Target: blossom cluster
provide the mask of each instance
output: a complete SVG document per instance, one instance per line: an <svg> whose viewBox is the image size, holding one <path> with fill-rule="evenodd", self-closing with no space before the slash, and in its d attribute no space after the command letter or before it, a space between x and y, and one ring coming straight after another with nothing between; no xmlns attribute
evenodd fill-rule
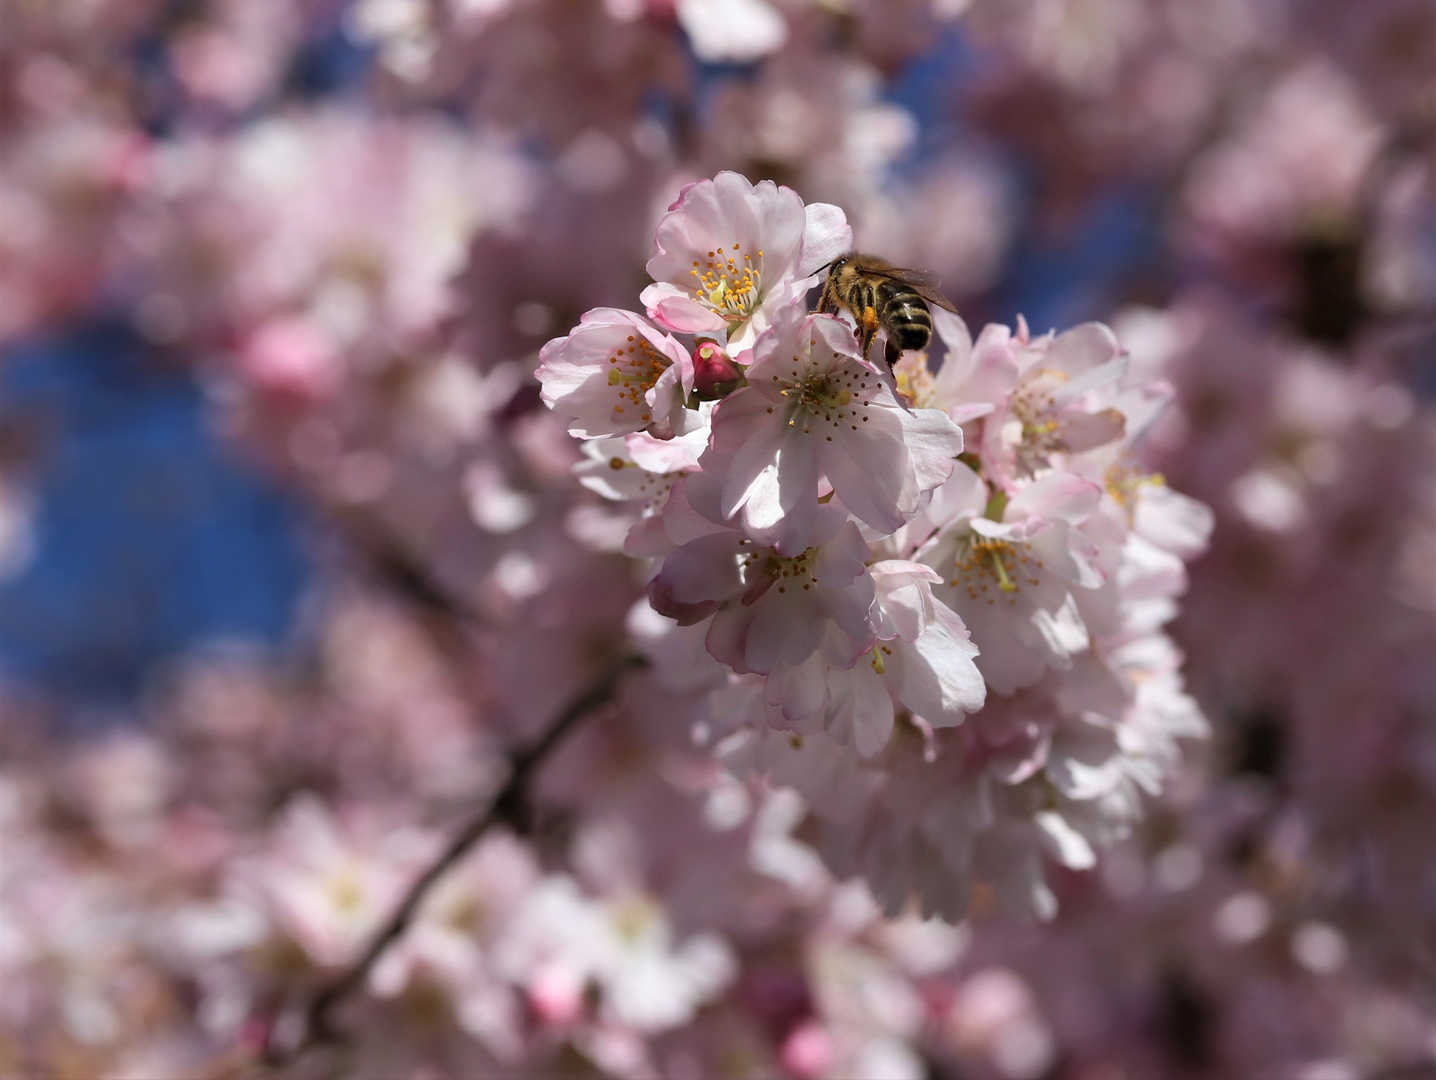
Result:
<svg viewBox="0 0 1436 1080"><path fill-rule="evenodd" d="M659 222L643 301L647 314L596 308L539 353L543 398L585 442L584 484L633 508L624 551L655 563L647 589L652 613L635 612L631 623L661 682L708 691L694 718L719 755L741 774L765 774L804 793L823 822L822 854L840 874L862 874L893 916L916 896L925 912L961 918L978 884L995 890L1003 909L1046 919L1055 912L1042 861L1088 869L1098 848L1125 834L1178 759L1178 739L1202 735L1206 723L1181 686L1179 653L1162 631L1187 583L1183 562L1203 550L1211 513L1144 469L1133 449L1171 396L1165 383L1128 377L1129 359L1108 327L1091 323L1057 335L988 326L974 342L961 319L933 305L943 355L933 367L926 352L911 352L888 371L863 355L852 319L809 311L808 296L828 264L851 248L851 231L838 207L804 203L793 190L727 172L687 186Z"/></svg>

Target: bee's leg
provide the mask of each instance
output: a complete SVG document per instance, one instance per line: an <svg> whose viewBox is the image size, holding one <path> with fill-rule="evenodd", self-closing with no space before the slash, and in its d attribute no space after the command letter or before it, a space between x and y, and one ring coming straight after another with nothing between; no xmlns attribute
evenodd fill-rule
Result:
<svg viewBox="0 0 1436 1080"><path fill-rule="evenodd" d="M830 277L824 284L823 288L820 294L816 310L819 313L832 313L836 308L834 302L832 282Z"/></svg>
<svg viewBox="0 0 1436 1080"><path fill-rule="evenodd" d="M865 359L879 326L876 308L869 306L863 309L859 324L859 337L862 355Z"/></svg>
<svg viewBox="0 0 1436 1080"><path fill-rule="evenodd" d="M885 360L890 369L892 369L903 351L890 331L886 342L885 351Z"/></svg>

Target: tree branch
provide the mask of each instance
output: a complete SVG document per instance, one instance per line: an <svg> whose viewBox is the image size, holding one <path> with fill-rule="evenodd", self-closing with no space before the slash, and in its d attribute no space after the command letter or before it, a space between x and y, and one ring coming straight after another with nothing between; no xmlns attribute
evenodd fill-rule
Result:
<svg viewBox="0 0 1436 1080"><path fill-rule="evenodd" d="M589 687L572 700L533 744L513 757L509 777L487 806L465 823L440 855L411 886L393 913L375 934L361 956L317 992L304 1013L304 1025L298 1038L291 1047L275 1046L272 1035L263 1049L263 1062L272 1068L285 1065L320 1045L340 1041L341 1036L331 1021L336 1007L363 985L376 962L407 930L430 889L469 852L490 828L502 822L521 835L529 831L528 788L539 767L579 720L612 699L624 674L646 665L644 658L630 655L610 665Z"/></svg>

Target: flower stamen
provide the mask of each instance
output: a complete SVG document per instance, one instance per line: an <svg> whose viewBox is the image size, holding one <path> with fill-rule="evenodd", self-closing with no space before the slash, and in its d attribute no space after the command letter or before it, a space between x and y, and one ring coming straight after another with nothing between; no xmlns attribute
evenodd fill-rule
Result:
<svg viewBox="0 0 1436 1080"><path fill-rule="evenodd" d="M626 347L621 345L608 360L610 367L607 378L608 385L619 388L619 400L614 406L614 413L622 413L626 403L641 407L647 405L644 396L673 362L645 338L628 336Z"/></svg>
<svg viewBox="0 0 1436 1080"><path fill-rule="evenodd" d="M723 248L708 252L706 264L695 259L690 274L697 279L693 288L694 298L730 322L742 322L752 314L762 290L761 249L756 254L756 264L753 256L748 254L738 255L739 244L734 243L732 252L725 254Z"/></svg>

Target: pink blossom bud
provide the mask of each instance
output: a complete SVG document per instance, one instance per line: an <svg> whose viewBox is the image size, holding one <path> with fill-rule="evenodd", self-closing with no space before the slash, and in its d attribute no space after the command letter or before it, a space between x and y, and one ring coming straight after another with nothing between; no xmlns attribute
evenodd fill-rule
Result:
<svg viewBox="0 0 1436 1080"><path fill-rule="evenodd" d="M700 396L710 398L721 398L736 389L742 377L742 371L716 342L704 341L699 343L694 355L695 367L695 389Z"/></svg>
<svg viewBox="0 0 1436 1080"><path fill-rule="evenodd" d="M548 1026L562 1028L572 1024L582 1012L583 982L569 969L555 965L545 965L534 977L528 989L530 1005L538 1019Z"/></svg>
<svg viewBox="0 0 1436 1080"><path fill-rule="evenodd" d="M268 1008L261 1008L250 1014L243 1022L237 1036L237 1041L240 1047L251 1053L260 1054L268 1049L274 1036L275 1016Z"/></svg>
<svg viewBox="0 0 1436 1080"><path fill-rule="evenodd" d="M253 387L273 401L305 405L321 400L337 389L342 376L340 361L332 343L324 332L310 321L301 317L283 317L263 324L243 344L238 359L242 373Z"/></svg>
<svg viewBox="0 0 1436 1080"><path fill-rule="evenodd" d="M804 1078L817 1077L826 1073L833 1057L831 1041L826 1031L817 1023L810 1021L795 1028L785 1040L781 1050L781 1059L784 1067L795 1076Z"/></svg>

